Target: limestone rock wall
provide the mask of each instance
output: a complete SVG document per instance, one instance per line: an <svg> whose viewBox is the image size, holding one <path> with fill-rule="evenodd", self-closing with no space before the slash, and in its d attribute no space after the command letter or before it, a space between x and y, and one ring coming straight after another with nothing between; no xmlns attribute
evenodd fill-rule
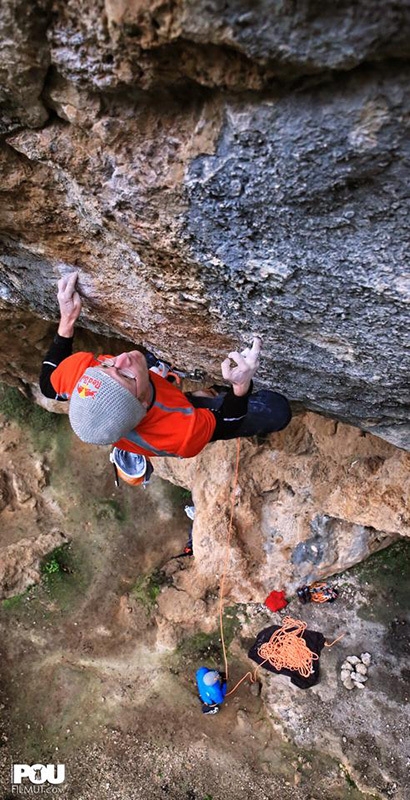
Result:
<svg viewBox="0 0 410 800"><path fill-rule="evenodd" d="M408 273L405 252L408 207L409 5L406 1L380 3L376 0L345 1L335 4L237 0L233 2L84 0L20 2L6 0L0 13L1 141L0 279L3 308L50 319L56 318L55 281L61 273L77 267L85 300L83 326L144 344L182 365L205 368L215 377L227 349L244 341L255 328L265 336L260 383L277 387L307 407L372 431L402 447L408 447ZM28 381L27 369L16 360L10 372Z"/></svg>
<svg viewBox="0 0 410 800"><path fill-rule="evenodd" d="M250 440L241 441L238 482L235 488L232 539L227 551L231 495L234 484L236 442L210 444L195 460L157 459L155 464L156 474L191 490L196 511L193 533L195 559L191 570L174 575L174 583L196 598L204 597L219 584L227 558L225 594L237 602L262 602L273 589L284 589L291 595L298 586L344 570L391 543L399 536L410 535L409 480L409 454L371 435L364 434L354 427L328 420L310 412L295 416L287 429L259 445Z"/></svg>

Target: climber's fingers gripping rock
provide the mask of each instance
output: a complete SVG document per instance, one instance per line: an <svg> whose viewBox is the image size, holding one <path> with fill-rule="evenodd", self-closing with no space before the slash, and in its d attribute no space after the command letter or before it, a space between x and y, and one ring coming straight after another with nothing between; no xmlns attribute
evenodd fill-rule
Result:
<svg viewBox="0 0 410 800"><path fill-rule="evenodd" d="M254 370L253 374L255 374L257 369L259 365L259 357L261 348L261 344L262 340L260 335L255 334L253 337L253 342L251 348L247 347L240 353L250 365L254 364Z"/></svg>
<svg viewBox="0 0 410 800"><path fill-rule="evenodd" d="M75 287L78 277L78 273L76 271L62 277L58 282L58 290L57 297L60 310L61 318L68 322L69 321L73 323L76 321L80 314L82 305L80 296Z"/></svg>
<svg viewBox="0 0 410 800"><path fill-rule="evenodd" d="M247 347L240 353L236 351L231 352L221 365L223 378L231 383L235 394L240 395L246 394L249 389L250 383L258 367L259 361L259 355L261 347L261 338L255 336L251 348Z"/></svg>
<svg viewBox="0 0 410 800"><path fill-rule="evenodd" d="M82 306L81 297L76 289L76 285L78 277L78 272L76 271L62 277L58 282L58 291L57 295L60 311L60 323L58 331L61 336L69 337L73 336L74 326L81 312Z"/></svg>

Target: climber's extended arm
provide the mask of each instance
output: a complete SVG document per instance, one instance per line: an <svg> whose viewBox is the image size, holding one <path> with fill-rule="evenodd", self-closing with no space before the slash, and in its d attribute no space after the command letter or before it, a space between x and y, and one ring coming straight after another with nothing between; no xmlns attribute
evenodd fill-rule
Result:
<svg viewBox="0 0 410 800"><path fill-rule="evenodd" d="M79 273L75 271L61 278L58 282L58 291L57 295L60 311L60 319L58 331L43 361L39 381L40 388L44 396L51 399L62 400L67 399L57 394L51 383L51 376L56 367L66 358L72 354L74 329L75 323L81 312L82 305L80 296L75 287Z"/></svg>
<svg viewBox="0 0 410 800"><path fill-rule="evenodd" d="M261 340L259 336L254 336L251 348L246 348L240 353L236 351L231 352L221 365L223 378L233 384L227 393L220 408L213 411L216 418L216 426L211 441L231 438L239 427L248 410L248 400L253 388L252 378L258 367L258 360L261 347Z"/></svg>
<svg viewBox="0 0 410 800"><path fill-rule="evenodd" d="M225 396L222 404L219 409L214 409L213 413L216 419L216 426L211 441L230 439L239 427L248 410L248 400L253 388L253 381L251 380L248 390L245 395L235 395L231 387Z"/></svg>
<svg viewBox="0 0 410 800"><path fill-rule="evenodd" d="M57 394L51 382L51 375L59 364L66 358L72 354L73 344L73 337L65 337L61 336L57 333L54 338L52 343L44 358L39 379L39 383L42 394L49 399L58 400L65 400L66 396L61 396Z"/></svg>

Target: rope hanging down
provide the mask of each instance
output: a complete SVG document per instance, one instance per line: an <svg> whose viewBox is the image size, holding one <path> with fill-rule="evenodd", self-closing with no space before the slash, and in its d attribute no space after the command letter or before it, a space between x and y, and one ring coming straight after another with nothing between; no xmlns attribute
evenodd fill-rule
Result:
<svg viewBox="0 0 410 800"><path fill-rule="evenodd" d="M236 458L233 485L231 490L230 509L230 515L228 527L228 534L225 546L224 560L221 580L220 584L219 607L219 618L220 636L224 661L224 668L227 681L228 680L229 672L223 627L223 603L225 583L228 561L230 553L230 544L232 536L233 519L236 493L238 481L240 450L240 439L236 438Z"/></svg>

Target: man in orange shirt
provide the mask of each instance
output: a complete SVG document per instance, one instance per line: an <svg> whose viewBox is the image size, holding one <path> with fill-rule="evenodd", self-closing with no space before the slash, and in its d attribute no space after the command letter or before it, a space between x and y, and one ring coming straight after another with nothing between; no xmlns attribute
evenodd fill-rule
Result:
<svg viewBox="0 0 410 800"><path fill-rule="evenodd" d="M261 342L259 337L254 337L252 347L239 352L231 352L221 365L223 378L232 385L225 394L215 398L199 397L194 394L184 394L175 386L147 367L151 354L145 355L137 349L122 353L114 358L82 352L71 355L75 323L81 313L81 299L76 287L78 273L74 272L58 281L58 298L61 316L58 332L44 360L40 377L40 386L45 396L60 400L70 399L69 415L72 428L83 441L96 444L112 444L121 449L146 456L168 456L191 457L199 453L208 442L224 439L268 433L282 429L289 423L291 416L289 404L285 397L275 392L265 390L252 395L252 380L257 368Z"/></svg>

